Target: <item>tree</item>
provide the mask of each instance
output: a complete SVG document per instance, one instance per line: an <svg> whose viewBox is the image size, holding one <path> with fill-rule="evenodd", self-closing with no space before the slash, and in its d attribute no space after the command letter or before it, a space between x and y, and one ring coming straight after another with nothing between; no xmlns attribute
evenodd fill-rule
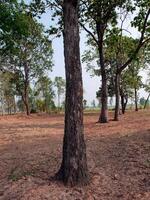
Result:
<svg viewBox="0 0 150 200"><path fill-rule="evenodd" d="M83 108L86 109L87 104L87 100L85 99L83 99Z"/></svg>
<svg viewBox="0 0 150 200"><path fill-rule="evenodd" d="M9 72L1 72L0 75L0 82L1 98L1 102L2 114L6 113L5 112L6 109L8 114L12 114L12 110L15 114L16 110L16 108L15 95L16 95L15 86L13 83L14 78L14 74Z"/></svg>
<svg viewBox="0 0 150 200"><path fill-rule="evenodd" d="M126 70L121 74L120 89L121 105L122 114L125 114L126 109L129 98L132 98L134 95L133 91L131 87L130 82L132 79L130 75L129 76L129 71L128 69Z"/></svg>
<svg viewBox="0 0 150 200"><path fill-rule="evenodd" d="M146 1L108 1L83 1L82 10L83 11L81 15L82 20L81 21L81 25L84 29L90 36L93 41L97 47L99 54L99 63L101 68L102 84L102 90L101 94L102 102L102 106L101 113L99 121L104 122L108 122L107 115L107 98L108 94L107 85L107 70L106 68L107 64L107 60L105 56L105 49L104 49L106 34L108 30L111 31L111 29L118 25L117 20L117 15L116 11L123 8L123 12L126 11L125 18L130 10L133 13L135 10L135 18L129 23L136 27L141 34L140 38L132 52L127 59L123 62L119 64L116 74L115 82L116 94L117 97L116 100L115 118L117 119L119 107L119 103L118 99L119 95L119 85L120 77L122 72L132 61L137 55L139 51L144 44L150 40L149 33L149 25L148 27L149 22L150 10L149 1L145 0ZM121 23L121 30L123 30L123 24L125 20L124 18ZM88 28L86 23L88 23L89 30Z"/></svg>
<svg viewBox="0 0 150 200"><path fill-rule="evenodd" d="M41 78L40 76L35 85L36 88L35 91L37 97L38 95L38 105L42 105L39 103L43 101L39 101L40 100L44 99L44 108L45 106L44 112L45 110L48 114L49 112L49 111L53 109L54 106L55 108L54 100L55 94L53 88L53 83L50 78L46 76L42 76Z"/></svg>
<svg viewBox="0 0 150 200"><path fill-rule="evenodd" d="M64 18L64 51L65 59L66 81L66 92L65 115L65 127L63 145L63 156L61 165L60 169L56 175L59 180L63 180L64 183L72 186L78 184L86 184L88 180L88 175L86 153L86 149L84 140L83 127L83 95L82 76L80 59L79 40L78 14L78 6L79 0L64 0L63 10Z"/></svg>
<svg viewBox="0 0 150 200"><path fill-rule="evenodd" d="M65 80L61 77L55 77L54 84L57 90L58 104L58 108L60 108L60 99L61 95L63 95L65 91Z"/></svg>
<svg viewBox="0 0 150 200"><path fill-rule="evenodd" d="M3 71L10 71L16 74L16 87L18 92L22 97L26 110L27 115L30 114L29 95L30 82L35 78L42 74L47 70L51 70L52 66L52 49L51 42L44 32L43 28L32 15L27 7L24 3L20 3L22 4L18 4L15 18L17 20L16 24L10 24L8 37L11 40L13 40L13 43L11 47L7 44L7 41L5 37L3 39L3 49L2 53L4 58L2 63ZM2 31L2 36L5 31L5 25ZM17 32L13 31L17 29Z"/></svg>
<svg viewBox="0 0 150 200"><path fill-rule="evenodd" d="M123 61L118 68L116 74L116 89L117 91L116 96L118 96L116 99L118 99L119 95L120 91L119 90L120 78L121 74L126 68L131 66L132 61L134 61L138 56L140 49L150 40L149 29L149 25L148 27L149 22L150 10L150 5L149 1L145 0L146 1L135 1L134 3L135 7L139 9L139 11L132 22L131 21L131 25L135 26L141 34L134 49L133 48L132 53L129 54L126 60L127 61ZM118 120L118 115L119 105L120 104L116 103L115 115L115 120ZM135 88L135 97L136 111L137 109L137 92Z"/></svg>
<svg viewBox="0 0 150 200"><path fill-rule="evenodd" d="M107 123L108 121L108 99L107 78L107 72L105 60L104 46L104 42L106 33L109 28L109 26L116 24L117 14L116 12L117 8L122 7L127 1L114 0L98 1L99 0L91 1L84 1L84 0L80 2L84 3L81 6L81 10L83 14L81 14L81 26L90 36L93 41L97 47L98 52L99 56L99 62L101 73L102 82L101 91L101 113L99 118L99 122L103 123ZM86 25L87 21L89 24L89 30Z"/></svg>
<svg viewBox="0 0 150 200"><path fill-rule="evenodd" d="M144 109L146 109L150 96L150 77L149 79L150 75L150 72L148 75L148 78L145 85L145 90L148 94L148 95L145 102L144 107Z"/></svg>
<svg viewBox="0 0 150 200"><path fill-rule="evenodd" d="M145 100L146 101L144 97L143 97L141 98L140 99L140 104L143 108L145 104Z"/></svg>

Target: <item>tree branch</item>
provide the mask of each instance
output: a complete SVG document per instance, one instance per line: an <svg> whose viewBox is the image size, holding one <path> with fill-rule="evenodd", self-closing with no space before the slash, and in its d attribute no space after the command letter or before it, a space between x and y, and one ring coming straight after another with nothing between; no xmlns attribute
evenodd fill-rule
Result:
<svg viewBox="0 0 150 200"><path fill-rule="evenodd" d="M84 25L80 22L79 21L80 26L91 36L96 43L97 44L99 44L98 41L95 36L90 30L85 27L85 25Z"/></svg>
<svg viewBox="0 0 150 200"><path fill-rule="evenodd" d="M149 40L150 40L150 38L146 39L143 43L145 33L147 26L147 22L150 15L150 8L149 8L146 15L144 22L143 27L141 34L141 36L137 47L132 55L126 62L127 63L125 63L118 69L117 73L121 73L132 61L136 55L137 55L142 46Z"/></svg>

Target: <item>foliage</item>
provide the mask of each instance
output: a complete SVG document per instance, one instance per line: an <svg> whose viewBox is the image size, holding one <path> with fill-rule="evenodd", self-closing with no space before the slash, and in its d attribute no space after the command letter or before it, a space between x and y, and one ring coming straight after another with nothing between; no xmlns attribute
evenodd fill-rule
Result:
<svg viewBox="0 0 150 200"><path fill-rule="evenodd" d="M54 84L55 88L56 86L58 101L58 107L60 107L60 99L61 95L63 95L65 91L65 80L61 77L55 77Z"/></svg>
<svg viewBox="0 0 150 200"><path fill-rule="evenodd" d="M36 102L36 106L38 110L43 111L49 112L51 110L55 109L54 99L55 95L53 88L53 84L51 80L51 79L46 76L41 76L43 77L40 77L37 81L35 85L35 90Z"/></svg>

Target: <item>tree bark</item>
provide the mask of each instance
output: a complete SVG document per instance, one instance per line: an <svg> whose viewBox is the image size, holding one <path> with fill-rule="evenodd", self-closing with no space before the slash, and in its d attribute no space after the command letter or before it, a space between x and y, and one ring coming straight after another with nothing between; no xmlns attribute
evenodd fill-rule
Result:
<svg viewBox="0 0 150 200"><path fill-rule="evenodd" d="M101 123L107 123L108 121L108 101L107 86L107 82L105 73L103 74L102 75L102 89L101 104L101 111L99 119L100 124Z"/></svg>
<svg viewBox="0 0 150 200"><path fill-rule="evenodd" d="M103 123L107 123L108 121L108 95L107 82L107 78L105 66L104 61L103 44L103 37L104 33L103 26L101 24L97 23L97 28L98 42L99 58L101 70L102 83L102 87L100 88L102 88L101 99L101 111L98 122Z"/></svg>
<svg viewBox="0 0 150 200"><path fill-rule="evenodd" d="M80 59L79 38L78 15L78 0L64 0L64 5L63 9L64 15L64 52L65 60L66 82L66 93L65 116L65 126L63 144L63 156L61 165L60 169L56 175L57 180L62 180L66 184L72 186L79 184L87 184L88 180L88 174L86 152L86 146L84 141L83 124L83 96L82 75Z"/></svg>
<svg viewBox="0 0 150 200"><path fill-rule="evenodd" d="M126 108L128 102L128 98L126 97L124 97L126 96L122 94L120 95L121 97L121 104L122 110L122 114L125 114Z"/></svg>
<svg viewBox="0 0 150 200"><path fill-rule="evenodd" d="M137 93L137 89L135 87L134 91L135 89L135 111L138 111L138 100Z"/></svg>
<svg viewBox="0 0 150 200"><path fill-rule="evenodd" d="M29 115L30 115L29 99L29 93L28 95L29 91L29 68L26 62L25 61L24 66L25 77L24 84L24 98L23 98L26 110L26 114Z"/></svg>
<svg viewBox="0 0 150 200"><path fill-rule="evenodd" d="M119 121L119 115L120 111L119 113L120 109L120 74L116 74L115 81L115 95L116 99L114 100L116 101L115 104L115 108L114 121Z"/></svg>
<svg viewBox="0 0 150 200"><path fill-rule="evenodd" d="M147 104L150 97L150 94L149 94L146 100L144 105L144 109L146 109Z"/></svg>

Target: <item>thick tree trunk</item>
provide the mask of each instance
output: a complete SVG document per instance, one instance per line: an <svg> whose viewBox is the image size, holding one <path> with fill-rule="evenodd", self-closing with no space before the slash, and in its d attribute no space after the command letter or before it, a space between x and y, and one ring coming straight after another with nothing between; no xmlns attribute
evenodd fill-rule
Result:
<svg viewBox="0 0 150 200"><path fill-rule="evenodd" d="M119 121L120 106L120 74L116 74L115 81L115 99L116 97L115 102L115 110L114 119L115 121Z"/></svg>
<svg viewBox="0 0 150 200"><path fill-rule="evenodd" d="M101 96L101 111L100 115L99 120L98 122L103 123L107 123L108 121L108 95L107 82L107 78L105 66L104 62L103 47L103 37L104 33L103 26L99 24L97 24L97 30L99 47L98 48L99 52L100 64L101 70L102 84L101 89L102 87L101 91L102 89Z"/></svg>
<svg viewBox="0 0 150 200"><path fill-rule="evenodd" d="M150 97L150 94L149 94L146 100L144 105L144 109L146 109L147 104Z"/></svg>
<svg viewBox="0 0 150 200"><path fill-rule="evenodd" d="M65 59L66 81L66 93L65 116L65 127L63 145L63 154L62 163L60 169L56 175L56 178L63 181L67 185L73 186L77 184L87 184L88 180L88 174L86 154L86 148L84 140L83 125L83 95L82 76L80 59L79 40L78 14L78 0L64 0L64 51Z"/></svg>
<svg viewBox="0 0 150 200"><path fill-rule="evenodd" d="M137 93L137 89L135 87L135 111L138 111L138 100Z"/></svg>

